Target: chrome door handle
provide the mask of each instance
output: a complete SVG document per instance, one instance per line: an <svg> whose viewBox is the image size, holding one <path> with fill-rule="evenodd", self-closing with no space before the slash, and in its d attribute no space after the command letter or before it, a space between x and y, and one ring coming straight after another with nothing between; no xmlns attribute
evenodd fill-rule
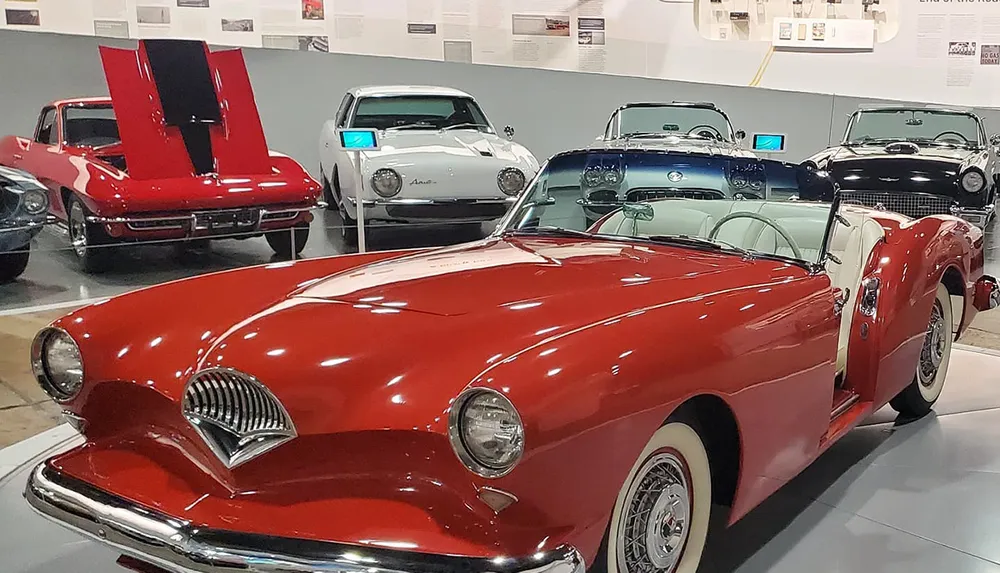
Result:
<svg viewBox="0 0 1000 573"><path fill-rule="evenodd" d="M18 160L22 160L23 158L23 156L19 154L13 154L13 159Z"/></svg>

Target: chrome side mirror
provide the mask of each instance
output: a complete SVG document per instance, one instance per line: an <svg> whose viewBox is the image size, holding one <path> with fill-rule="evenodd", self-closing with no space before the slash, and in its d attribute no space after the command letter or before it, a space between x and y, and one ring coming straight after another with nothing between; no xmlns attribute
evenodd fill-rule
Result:
<svg viewBox="0 0 1000 573"><path fill-rule="evenodd" d="M508 140L512 140L514 136L515 132L514 128L512 126L508 125L503 128L504 133Z"/></svg>
<svg viewBox="0 0 1000 573"><path fill-rule="evenodd" d="M654 211L652 206L647 203L625 203L622 207L624 217L629 219L647 221L652 221L654 218Z"/></svg>
<svg viewBox="0 0 1000 573"><path fill-rule="evenodd" d="M737 130L735 133L735 138L736 136L737 140L742 141L746 138L746 132L743 130Z"/></svg>
<svg viewBox="0 0 1000 573"><path fill-rule="evenodd" d="M1000 146L1000 134L995 134L990 137L990 143L994 146Z"/></svg>

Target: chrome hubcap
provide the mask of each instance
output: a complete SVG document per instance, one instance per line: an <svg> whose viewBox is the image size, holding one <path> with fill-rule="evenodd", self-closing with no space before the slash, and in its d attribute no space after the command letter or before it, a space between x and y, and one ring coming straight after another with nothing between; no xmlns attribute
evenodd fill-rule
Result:
<svg viewBox="0 0 1000 573"><path fill-rule="evenodd" d="M918 379L921 385L928 387L932 386L936 379L939 368L943 360L948 329L944 322L943 312L939 301L935 301L921 352L918 370Z"/></svg>
<svg viewBox="0 0 1000 573"><path fill-rule="evenodd" d="M86 226L86 220L82 208L79 204L74 202L70 212L69 221L69 231L71 244L77 256L81 258L85 256L88 244Z"/></svg>
<svg viewBox="0 0 1000 573"><path fill-rule="evenodd" d="M673 572L680 561L689 532L691 509L690 488L683 463L674 453L661 453L646 462L638 473L627 498L618 534L617 552L619 567L628 573Z"/></svg>

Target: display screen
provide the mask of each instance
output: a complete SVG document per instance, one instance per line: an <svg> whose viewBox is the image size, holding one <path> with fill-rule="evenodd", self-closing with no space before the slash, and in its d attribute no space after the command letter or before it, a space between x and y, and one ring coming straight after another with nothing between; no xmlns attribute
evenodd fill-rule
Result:
<svg viewBox="0 0 1000 573"><path fill-rule="evenodd" d="M344 149L353 150L372 150L378 148L376 135L374 130L344 130L340 131L340 144Z"/></svg>
<svg viewBox="0 0 1000 573"><path fill-rule="evenodd" d="M781 152L785 150L785 135L777 134L754 134L753 139L753 150L764 152Z"/></svg>

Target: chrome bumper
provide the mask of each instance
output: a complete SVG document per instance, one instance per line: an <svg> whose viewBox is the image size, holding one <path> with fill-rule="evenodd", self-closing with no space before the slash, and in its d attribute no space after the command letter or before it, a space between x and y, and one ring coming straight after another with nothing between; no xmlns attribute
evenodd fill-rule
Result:
<svg viewBox="0 0 1000 573"><path fill-rule="evenodd" d="M364 207L391 206L411 206L415 205L426 206L475 205L498 205L502 204L511 205L518 199L517 195L500 198L472 199L455 198L433 199L409 198L394 198L366 199L362 201ZM353 206L357 206L357 200L353 197L345 197Z"/></svg>
<svg viewBox="0 0 1000 573"><path fill-rule="evenodd" d="M983 275L977 282L975 286L974 299L974 305L978 311L986 311L995 309L1000 307L1000 285L996 279L987 275Z"/></svg>
<svg viewBox="0 0 1000 573"><path fill-rule="evenodd" d="M365 218L371 220L394 221L448 222L479 221L491 220L502 217L518 197L502 197L471 199L459 198L436 198L432 199L395 197L363 200ZM350 203L356 214L357 200L353 197L345 197Z"/></svg>
<svg viewBox="0 0 1000 573"><path fill-rule="evenodd" d="M43 462L31 472L24 495L32 508L50 520L99 541L126 555L174 573L433 573L445 571L473 573L585 573L583 557L572 547L562 546L524 558L472 558L404 552L396 550L201 528L133 503L66 475Z"/></svg>
<svg viewBox="0 0 1000 573"><path fill-rule="evenodd" d="M250 211L256 208L251 207L244 209L222 209L215 211L199 211L181 215L157 217L131 216L118 217L88 216L87 221L91 223L104 224L124 224L129 230L138 232L147 231L184 230L191 232L206 231L209 227L199 224L199 217L209 215L234 211ZM232 228L238 231L251 231L259 228L263 223L284 221L296 219L303 212L326 207L326 203L322 202L313 207L301 207L282 209L259 209L253 221L246 224L242 223Z"/></svg>
<svg viewBox="0 0 1000 573"><path fill-rule="evenodd" d="M994 215L996 209L995 205L989 205L980 209L960 207L952 207L951 214L964 220L976 226L981 228L985 227Z"/></svg>

